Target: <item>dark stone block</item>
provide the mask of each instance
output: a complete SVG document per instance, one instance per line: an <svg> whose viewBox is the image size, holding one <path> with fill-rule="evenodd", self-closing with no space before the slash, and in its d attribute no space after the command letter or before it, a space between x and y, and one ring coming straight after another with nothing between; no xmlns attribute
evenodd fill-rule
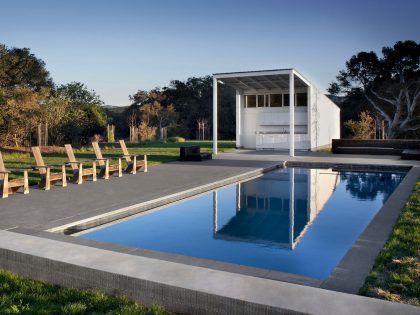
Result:
<svg viewBox="0 0 420 315"><path fill-rule="evenodd" d="M212 155L209 153L201 153L200 150L200 146L187 146L183 147L180 147L180 160L183 161L201 161L208 160L212 159Z"/></svg>
<svg viewBox="0 0 420 315"><path fill-rule="evenodd" d="M365 140L343 139L332 139L332 153L339 154L350 154L393 155L401 155L404 150L415 150L419 148L420 144L420 140L400 140L396 139L376 140Z"/></svg>

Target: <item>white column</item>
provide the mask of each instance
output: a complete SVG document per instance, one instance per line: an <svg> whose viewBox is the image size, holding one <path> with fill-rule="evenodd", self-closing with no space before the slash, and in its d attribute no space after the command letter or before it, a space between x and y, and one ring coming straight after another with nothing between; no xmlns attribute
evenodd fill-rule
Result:
<svg viewBox="0 0 420 315"><path fill-rule="evenodd" d="M242 127L242 126L241 122L242 118L243 96L241 92L237 90L236 91L236 146L238 149L241 145Z"/></svg>
<svg viewBox="0 0 420 315"><path fill-rule="evenodd" d="M307 91L308 98L307 109L308 116L307 117L307 134L309 142L309 150L312 151L313 142L312 141L312 91L310 86L308 86Z"/></svg>
<svg viewBox="0 0 420 315"><path fill-rule="evenodd" d="M218 230L218 193L219 192L215 191L213 193L213 230L214 234L216 234Z"/></svg>
<svg viewBox="0 0 420 315"><path fill-rule="evenodd" d="M218 103L217 84L217 79L213 77L213 154L217 155L218 151L217 139L218 127L217 121L218 115Z"/></svg>
<svg viewBox="0 0 420 315"><path fill-rule="evenodd" d="M238 183L236 186L236 210L239 211L240 211L241 207L241 183Z"/></svg>
<svg viewBox="0 0 420 315"><path fill-rule="evenodd" d="M289 154L292 158L294 155L294 113L295 109L294 102L295 104L294 93L295 95L294 88L294 74L292 69L289 75L289 113L290 111L289 120Z"/></svg>
<svg viewBox="0 0 420 315"><path fill-rule="evenodd" d="M294 218L295 208L294 210L295 202L295 190L294 183L295 179L294 168L290 168L289 171L290 171L289 176L290 183L289 184L290 189L289 194L290 192L289 217L289 235L290 245L293 250L294 248Z"/></svg>

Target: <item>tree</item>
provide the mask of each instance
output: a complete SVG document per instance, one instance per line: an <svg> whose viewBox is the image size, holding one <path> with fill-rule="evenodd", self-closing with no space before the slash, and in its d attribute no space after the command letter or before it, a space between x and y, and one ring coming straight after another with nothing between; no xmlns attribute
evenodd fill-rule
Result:
<svg viewBox="0 0 420 315"><path fill-rule="evenodd" d="M24 86L32 90L37 91L45 87L49 88L53 88L53 83L48 71L46 69L45 62L38 58L33 54L31 53L29 48L8 48L4 45L0 45L0 88L9 89L18 86Z"/></svg>
<svg viewBox="0 0 420 315"><path fill-rule="evenodd" d="M104 132L107 120L106 113L103 107L103 102L97 94L93 91L88 89L84 84L77 82L73 82L68 84L59 86L56 90L54 96L68 101L70 105L69 112L66 121L66 127L62 130L65 135L64 138L70 140L74 143L87 143L92 136L96 134L101 134Z"/></svg>
<svg viewBox="0 0 420 315"><path fill-rule="evenodd" d="M57 93L64 96L71 101L72 104L76 106L102 106L103 102L94 90L89 90L85 84L78 82L72 82L64 85L60 85L57 89Z"/></svg>
<svg viewBox="0 0 420 315"><path fill-rule="evenodd" d="M206 76L202 77L195 77L189 78L185 81L173 80L169 86L162 89L167 98L167 102L173 103L176 112L178 113L178 135L188 138L193 139L197 136L197 119L203 119L212 122L213 110L212 112L213 94L213 80L211 76ZM233 139L235 135L235 90L228 86L224 85L219 85L219 135L220 139Z"/></svg>
<svg viewBox="0 0 420 315"><path fill-rule="evenodd" d="M340 71L336 82L331 83L328 91L332 94L337 95L341 94L348 95L362 94L374 113L386 122L386 138L407 137L418 137L420 132L420 44L413 41L399 41L392 47L382 47L382 57L378 57L375 52L361 52L353 56L346 63L346 69Z"/></svg>
<svg viewBox="0 0 420 315"><path fill-rule="evenodd" d="M4 94L4 101L0 108L0 137L2 145L21 146L29 138L31 133L41 120L42 107L49 93L49 89L41 89L38 93L25 86L17 86L16 88L7 90Z"/></svg>
<svg viewBox="0 0 420 315"><path fill-rule="evenodd" d="M158 130L158 134L160 139L162 139L163 129L170 127L176 124L177 116L173 104L168 103L166 95L162 93L159 89L155 89L148 92L140 90L130 98L133 102L133 106L137 107L141 114L141 119L143 128L155 126Z"/></svg>

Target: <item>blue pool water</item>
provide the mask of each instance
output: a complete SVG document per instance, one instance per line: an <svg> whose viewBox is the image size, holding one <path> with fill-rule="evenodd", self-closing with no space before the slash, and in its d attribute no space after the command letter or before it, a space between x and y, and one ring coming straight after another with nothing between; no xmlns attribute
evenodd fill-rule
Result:
<svg viewBox="0 0 420 315"><path fill-rule="evenodd" d="M87 233L81 236L88 239L220 261L302 275L320 279L326 279L404 177L404 173L376 172L339 172L331 170L288 168L275 170L255 179L226 187L166 206L156 211L151 211L122 222Z"/></svg>

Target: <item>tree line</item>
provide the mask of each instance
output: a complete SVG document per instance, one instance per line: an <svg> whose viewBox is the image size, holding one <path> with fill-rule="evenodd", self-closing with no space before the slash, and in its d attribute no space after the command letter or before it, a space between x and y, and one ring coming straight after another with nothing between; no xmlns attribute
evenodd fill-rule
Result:
<svg viewBox="0 0 420 315"><path fill-rule="evenodd" d="M106 134L106 124L114 124L117 138L127 138L132 130L137 130L140 140L159 139L169 136L179 136L189 139L211 139L212 127L212 115L213 81L211 76L191 77L184 81L174 80L166 87L149 90L140 90L129 96L131 105L124 107L105 106L99 95L82 83L76 82L60 85L56 85L50 75L43 60L39 59L26 48L10 48L0 44L0 146L19 146L34 142L37 126L41 124L48 125L49 144L61 145L68 142L77 145L87 144L92 137ZM386 138L420 138L420 44L413 41L399 41L391 47L383 47L381 57L374 52L360 52L349 59L328 90L330 96L341 108L343 135L347 137L369 138L376 135L373 129L382 124ZM219 85L219 138L224 139L235 139L235 91L227 85Z"/></svg>
<svg viewBox="0 0 420 315"><path fill-rule="evenodd" d="M190 139L200 139L200 130L203 139L211 140L212 126L213 82L211 75L202 77L191 77L184 81L176 80L171 81L169 86L148 91L140 90L129 97L132 103L121 112L121 108L107 108L111 122L117 125L116 131L120 132L119 136L127 136L129 125L139 125L140 132L144 131L144 135L162 139L162 129L166 129L169 136L178 136ZM235 138L235 90L225 85L219 85L219 138L229 140Z"/></svg>
<svg viewBox="0 0 420 315"><path fill-rule="evenodd" d="M210 140L212 115L212 78L208 76L197 78L192 77L184 81L175 80L170 82L169 86L148 91L140 90L129 97L132 105L125 107L115 107L105 106L99 95L82 83L76 82L60 85L54 84L44 61L38 58L27 48L10 48L0 44L0 146L21 146L36 143L37 126L43 124L48 126L48 137L50 145L61 145L68 142L77 145L87 144L92 137L105 136L107 124L114 124L117 137L126 138L129 134L130 126L136 126L143 140L161 138L163 129L166 135L197 139L198 121L204 123L203 137ZM221 87L220 118L221 122L220 135L222 139L235 139L235 92L228 87Z"/></svg>

